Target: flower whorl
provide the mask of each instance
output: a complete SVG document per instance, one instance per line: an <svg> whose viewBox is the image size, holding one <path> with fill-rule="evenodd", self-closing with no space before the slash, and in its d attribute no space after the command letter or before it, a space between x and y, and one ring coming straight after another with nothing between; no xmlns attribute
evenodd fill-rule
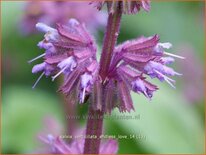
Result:
<svg viewBox="0 0 206 155"><path fill-rule="evenodd" d="M32 72L35 73L42 71L46 76L52 76L52 81L61 74L64 74L65 79L63 84L60 89L63 93L69 96L74 95L79 99L81 103L83 103L86 95L89 92L94 81L97 76L99 66L96 59L96 47L93 39L87 31L86 32L85 26L74 19L70 19L67 25L58 24L56 29L50 27L44 24L40 23L36 25L37 29L45 33L44 40L39 43L38 46L46 50L46 52L40 56L44 57L44 63L33 66ZM35 58L30 62L37 59Z"/></svg>
<svg viewBox="0 0 206 155"><path fill-rule="evenodd" d="M150 99L152 97L154 90L155 92L158 88L157 86L151 83L146 80L146 76L153 78L157 78L161 81L165 81L173 87L175 82L174 80L168 77L169 76L181 75L173 70L173 69L165 65L170 64L175 60L171 57L164 57L164 55L168 55L180 58L184 58L179 56L165 52L164 49L172 48L170 43L159 43L159 36L155 35L147 38L143 36L135 40L127 41L120 45L115 48L107 79L108 79L106 89L107 92L104 98L107 105L104 110L111 113L111 108L118 107L120 112L124 112L134 110L132 99L130 95L130 91L134 91L136 93L141 93ZM111 87L113 90L109 91Z"/></svg>

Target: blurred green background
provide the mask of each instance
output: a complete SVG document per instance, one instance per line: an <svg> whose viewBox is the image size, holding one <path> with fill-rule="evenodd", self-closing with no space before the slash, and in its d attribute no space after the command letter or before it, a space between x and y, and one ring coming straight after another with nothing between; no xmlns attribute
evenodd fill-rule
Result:
<svg viewBox="0 0 206 155"><path fill-rule="evenodd" d="M204 153L204 132L205 128L204 121L204 85L205 71L204 64L205 60L204 35L204 2L152 2L152 8L150 13L142 12L136 15L124 15L122 21L122 25L118 42L122 42L143 35L148 36L159 34L162 42L170 42L174 45L170 51L179 55L185 56L186 60L178 60L174 67L178 72L182 72L184 76L175 78L177 82L175 90L165 83L161 83L154 79L153 82L159 85L160 90L155 93L153 99L149 102L143 95L133 94L133 97L136 111L129 114L120 114L116 109L111 115L140 116L140 119L105 119L105 133L108 135L140 135L146 138L119 139L119 149L118 153L189 153L193 154ZM1 118L2 134L1 140L3 153L28 153L37 152L39 145L37 135L44 127L43 118L51 116L59 122L64 129L66 125L65 112L62 100L62 96L57 92L59 81L53 82L48 78L43 78L33 91L31 87L38 76L31 73L32 65L27 64L27 61L43 52L36 45L43 38L43 34L35 34L27 36L21 34L19 27L23 13L24 2L1 2L2 42L2 114ZM105 29L101 29L97 34L97 41L100 47ZM85 114L87 106L80 104L77 108L78 113ZM76 120L83 128L85 120Z"/></svg>

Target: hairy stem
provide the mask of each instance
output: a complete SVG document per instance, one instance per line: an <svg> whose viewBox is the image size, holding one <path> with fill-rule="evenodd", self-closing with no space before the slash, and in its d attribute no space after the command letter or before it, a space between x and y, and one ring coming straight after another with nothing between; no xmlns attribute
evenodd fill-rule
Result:
<svg viewBox="0 0 206 155"><path fill-rule="evenodd" d="M112 57L115 45L117 41L117 38L119 33L121 18L122 13L121 10L121 6L119 5L117 9L114 13L109 13L109 14L106 31L104 38L103 46L102 51L100 62L100 75L102 79L102 85L103 85L108 73ZM103 117L104 113L101 111L94 111L91 105L89 108L89 114L87 122L86 136L95 136L92 138L88 137L85 139L84 150L84 154L99 154L101 140L100 137L102 133L103 121Z"/></svg>
<svg viewBox="0 0 206 155"><path fill-rule="evenodd" d="M119 7L114 13L110 13L108 18L107 25L106 33L105 33L103 45L101 57L100 62L100 75L102 79L102 81L104 81L107 75L109 68L111 62L112 56L117 39L119 33L121 18L121 14L122 16L120 5Z"/></svg>
<svg viewBox="0 0 206 155"><path fill-rule="evenodd" d="M101 140L100 137L102 133L103 119L103 112L99 111L94 111L91 105L89 108L89 113L87 123L86 135L84 147L84 154L99 154L100 144Z"/></svg>

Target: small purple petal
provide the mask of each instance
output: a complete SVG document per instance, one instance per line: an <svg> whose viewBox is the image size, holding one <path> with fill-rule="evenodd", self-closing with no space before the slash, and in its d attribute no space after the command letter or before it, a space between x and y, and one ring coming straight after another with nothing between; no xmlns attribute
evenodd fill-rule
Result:
<svg viewBox="0 0 206 155"><path fill-rule="evenodd" d="M73 56L69 57L60 62L57 66L62 69L66 68L71 71L77 66L77 64L74 58L72 57Z"/></svg>
<svg viewBox="0 0 206 155"><path fill-rule="evenodd" d="M32 73L34 73L34 74L44 70L44 69L46 65L46 63L44 61L43 63L35 65L32 69Z"/></svg>
<svg viewBox="0 0 206 155"><path fill-rule="evenodd" d="M53 44L48 42L46 42L43 40L44 41L40 41L37 45L38 47L42 49L42 48L47 50L51 48L54 48Z"/></svg>
<svg viewBox="0 0 206 155"><path fill-rule="evenodd" d="M166 65L171 64L175 61L174 58L170 57L162 57L161 60L163 63L164 64Z"/></svg>
<svg viewBox="0 0 206 155"><path fill-rule="evenodd" d="M80 80L81 78L81 85L80 85L82 89L82 91L80 97L80 102L83 103L85 98L86 92L86 88L87 88L92 85L92 81L93 83L92 79L93 81L92 75L91 75L87 73L83 73L85 74L81 75Z"/></svg>
<svg viewBox="0 0 206 155"><path fill-rule="evenodd" d="M46 56L51 55L52 55L56 53L57 50L56 49L52 43L49 43L44 40L42 41L40 41L37 46L42 49L43 49L47 50L45 51L45 55L48 55Z"/></svg>
<svg viewBox="0 0 206 155"><path fill-rule="evenodd" d="M168 49L172 47L172 44L168 42L169 43L158 43L154 48L154 53L156 54L160 54L164 53L164 48Z"/></svg>
<svg viewBox="0 0 206 155"><path fill-rule="evenodd" d="M86 88L87 87L91 84L92 84L92 78L93 80L92 75L88 74L89 73L84 73L81 77L81 84L82 88Z"/></svg>
<svg viewBox="0 0 206 155"><path fill-rule="evenodd" d="M142 93L146 92L146 88L143 81L140 79L138 79L133 82L132 83L132 87L133 91L138 92L142 92Z"/></svg>
<svg viewBox="0 0 206 155"><path fill-rule="evenodd" d="M37 23L36 26L37 30L41 31L42 32L46 33L51 32L49 33L56 32L57 32L57 30L43 23Z"/></svg>
<svg viewBox="0 0 206 155"><path fill-rule="evenodd" d="M53 28L52 28L47 25L43 23L37 23L36 26L37 30L38 30L42 32L46 33L45 36L45 40L48 41L57 41L59 35L58 34L57 30Z"/></svg>

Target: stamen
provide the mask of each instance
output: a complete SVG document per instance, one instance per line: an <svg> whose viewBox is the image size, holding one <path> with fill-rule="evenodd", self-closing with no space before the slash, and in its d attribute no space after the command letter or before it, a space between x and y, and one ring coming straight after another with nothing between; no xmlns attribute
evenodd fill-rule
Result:
<svg viewBox="0 0 206 155"><path fill-rule="evenodd" d="M164 78L167 83L173 88L176 89L176 87L172 84L170 80L166 78Z"/></svg>
<svg viewBox="0 0 206 155"><path fill-rule="evenodd" d="M32 89L34 89L42 77L43 77L44 73L43 71L42 73L38 78L32 87Z"/></svg>
<svg viewBox="0 0 206 155"><path fill-rule="evenodd" d="M163 74L157 70L154 70L154 71L165 78L167 78L169 81L174 82L176 81L172 79Z"/></svg>
<svg viewBox="0 0 206 155"><path fill-rule="evenodd" d="M86 88L85 89L84 87L83 92L81 100L81 103L85 102L84 101L85 96L85 92Z"/></svg>
<svg viewBox="0 0 206 155"><path fill-rule="evenodd" d="M31 63L36 60L46 55L45 54L45 53L42 54L28 61L28 63Z"/></svg>
<svg viewBox="0 0 206 155"><path fill-rule="evenodd" d="M156 70L154 70L155 72L162 76L167 83L172 87L175 89L176 88L172 83L172 82L175 83L175 80L172 79L164 75L158 71Z"/></svg>
<svg viewBox="0 0 206 155"><path fill-rule="evenodd" d="M148 98L150 98L148 95L146 91L144 91L145 96Z"/></svg>
<svg viewBox="0 0 206 155"><path fill-rule="evenodd" d="M52 77L52 81L53 81L62 73L66 70L67 66L65 67L61 70L54 76Z"/></svg>
<svg viewBox="0 0 206 155"><path fill-rule="evenodd" d="M164 54L175 57L181 59L185 59L185 57L184 57L170 53L166 52L164 52Z"/></svg>
<svg viewBox="0 0 206 155"><path fill-rule="evenodd" d="M175 73L176 75L180 76L184 75L183 74L176 72Z"/></svg>

